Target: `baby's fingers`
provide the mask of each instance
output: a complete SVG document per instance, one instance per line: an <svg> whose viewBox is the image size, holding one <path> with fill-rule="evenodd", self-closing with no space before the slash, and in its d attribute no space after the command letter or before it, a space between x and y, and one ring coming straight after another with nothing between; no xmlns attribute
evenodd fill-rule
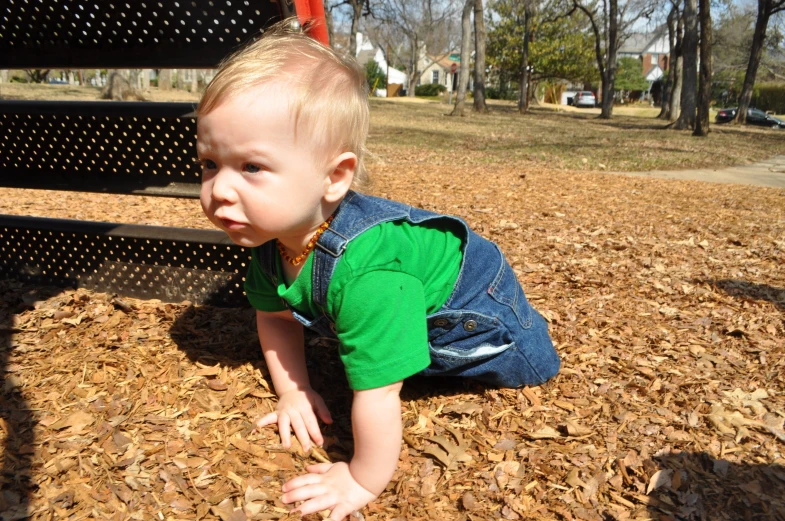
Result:
<svg viewBox="0 0 785 521"><path fill-rule="evenodd" d="M314 443L319 446L323 445L324 441L323 437L320 430L316 417L312 415L309 415L304 418L304 426ZM306 452L308 449L304 444L303 447Z"/></svg>
<svg viewBox="0 0 785 521"><path fill-rule="evenodd" d="M335 464L331 463L320 463L306 466L306 470L310 473L315 474L324 474Z"/></svg>
<svg viewBox="0 0 785 521"><path fill-rule="evenodd" d="M278 418L279 436L280 434L282 446L288 450L291 446L290 418L290 416L286 414L281 414Z"/></svg>
<svg viewBox="0 0 785 521"><path fill-rule="evenodd" d="M346 517L350 515L353 511L352 509L341 505L337 505L331 512L326 521L342 521Z"/></svg>
<svg viewBox="0 0 785 521"><path fill-rule="evenodd" d="M291 419L291 423L292 429L300 443L304 452L309 452L311 444L311 439L309 435L309 430L306 426L304 418L300 416L293 416ZM283 445L288 448L287 444Z"/></svg>
<svg viewBox="0 0 785 521"><path fill-rule="evenodd" d="M314 408L318 416L323 422L327 424L331 424L333 420L332 419L329 410L326 405L322 399L317 399L314 405Z"/></svg>
<svg viewBox="0 0 785 521"><path fill-rule="evenodd" d="M313 498L300 505L296 510L300 512L303 515L319 512L323 510L330 509L335 505L335 500L328 495L324 494Z"/></svg>
<svg viewBox="0 0 785 521"><path fill-rule="evenodd" d="M272 412L257 420L256 426L260 428L269 425L277 423L278 419L278 412Z"/></svg>

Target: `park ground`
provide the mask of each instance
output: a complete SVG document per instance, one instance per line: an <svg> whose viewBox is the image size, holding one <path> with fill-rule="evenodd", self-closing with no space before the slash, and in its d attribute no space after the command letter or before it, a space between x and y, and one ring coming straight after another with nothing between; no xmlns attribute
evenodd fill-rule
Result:
<svg viewBox="0 0 785 521"><path fill-rule="evenodd" d="M374 179L367 192L465 218L475 230L498 243L510 260L533 306L546 318L563 366L558 376L543 386L523 389L489 389L473 383L411 379L403 389L404 440L398 469L388 489L363 512L366 520L459 520L514 519L577 520L785 520L785 189L625 176L608 172L716 167L754 162L783 152L785 132L717 126L706 139L667 129L656 119L622 114L607 122L586 113L539 108L522 117L508 104L493 104L490 114L451 118L444 104L373 100L368 162ZM7 323L6 405L27 403L25 437L2 423L0 433L16 460L5 454L6 482L33 482L29 503L9 492L2 495L7 520L29 509L31 519L295 519L278 500L281 483L311 462L347 459L351 450L350 398L334 345L313 337L307 347L313 384L323 394L335 418L323 450L307 454L283 451L274 429L253 431L253 421L276 404L255 335L252 311L126 299L79 289L54 292L0 280L0 324ZM0 213L209 228L195 201L0 189Z"/></svg>

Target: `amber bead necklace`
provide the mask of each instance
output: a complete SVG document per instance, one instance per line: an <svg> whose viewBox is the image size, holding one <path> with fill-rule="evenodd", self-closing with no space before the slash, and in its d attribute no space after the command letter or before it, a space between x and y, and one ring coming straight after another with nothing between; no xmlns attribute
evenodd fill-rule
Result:
<svg viewBox="0 0 785 521"><path fill-rule="evenodd" d="M317 230L308 242L303 252L295 257L290 256L286 251L285 246L280 241L276 240L277 247L282 258L293 266L297 266L303 262L314 249L319 238L327 229L333 220L333 216L330 216L325 222L321 224Z"/></svg>

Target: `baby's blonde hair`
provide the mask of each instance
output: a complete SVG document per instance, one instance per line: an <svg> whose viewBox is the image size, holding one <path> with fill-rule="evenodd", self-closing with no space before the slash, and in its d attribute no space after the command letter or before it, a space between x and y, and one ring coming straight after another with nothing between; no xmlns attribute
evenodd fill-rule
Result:
<svg viewBox="0 0 785 521"><path fill-rule="evenodd" d="M295 129L306 129L314 143L327 153L353 152L358 158L353 185L362 186L368 179L364 165L365 147L370 118L367 97L367 86L364 72L354 59L342 57L333 50L303 33L294 20L286 20L269 27L260 38L228 57L222 62L216 75L206 88L197 109L197 117L206 115L226 99L255 87L270 84L283 85L288 96L295 123Z"/></svg>

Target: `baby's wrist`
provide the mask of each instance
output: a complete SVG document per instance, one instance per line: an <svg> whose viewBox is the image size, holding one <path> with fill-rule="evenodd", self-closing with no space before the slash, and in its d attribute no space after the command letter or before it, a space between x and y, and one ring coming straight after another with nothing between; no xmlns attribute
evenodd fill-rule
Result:
<svg viewBox="0 0 785 521"><path fill-rule="evenodd" d="M348 465L349 472L352 478L361 489L373 497L368 501L370 501L378 497L384 490L389 482L381 484L377 483L376 486L368 486L374 484L364 482L363 476L368 474L367 470L362 469L362 465L358 463L353 459ZM376 487L380 490L375 491Z"/></svg>
<svg viewBox="0 0 785 521"><path fill-rule="evenodd" d="M286 394L297 392L306 393L313 390L309 385L294 385L290 387L288 386L281 390L276 389L276 392L279 398Z"/></svg>

